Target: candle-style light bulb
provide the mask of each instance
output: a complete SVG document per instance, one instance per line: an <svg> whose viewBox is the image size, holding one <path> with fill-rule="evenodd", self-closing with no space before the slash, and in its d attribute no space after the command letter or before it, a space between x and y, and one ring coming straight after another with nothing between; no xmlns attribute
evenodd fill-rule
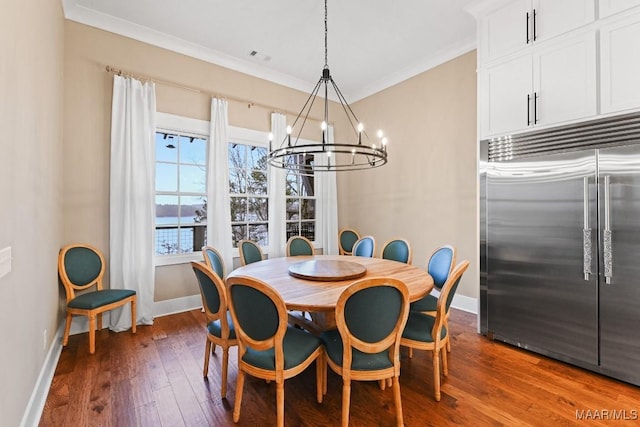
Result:
<svg viewBox="0 0 640 427"><path fill-rule="evenodd" d="M271 154L272 150L272 147L273 133L269 133L268 135L269 147L269 151Z"/></svg>
<svg viewBox="0 0 640 427"><path fill-rule="evenodd" d="M383 151L386 151L386 146L388 142L388 139L385 137L383 137L382 140L382 147Z"/></svg>
<svg viewBox="0 0 640 427"><path fill-rule="evenodd" d="M359 123L357 128L358 130L358 144L361 144L361 138L362 132L364 128L363 124L361 123Z"/></svg>
<svg viewBox="0 0 640 427"><path fill-rule="evenodd" d="M351 151L352 156L351 163L353 166L355 159L355 151L357 150L353 149Z"/></svg>
<svg viewBox="0 0 640 427"><path fill-rule="evenodd" d="M291 126L287 126L286 133L287 131L288 146L291 146L291 134L292 130Z"/></svg>
<svg viewBox="0 0 640 427"><path fill-rule="evenodd" d="M325 144L326 140L325 136L325 132L327 127L327 124L324 120L321 124L322 134L322 143Z"/></svg>
<svg viewBox="0 0 640 427"><path fill-rule="evenodd" d="M382 130L378 130L377 132L377 136L378 138L382 138L384 135Z"/></svg>

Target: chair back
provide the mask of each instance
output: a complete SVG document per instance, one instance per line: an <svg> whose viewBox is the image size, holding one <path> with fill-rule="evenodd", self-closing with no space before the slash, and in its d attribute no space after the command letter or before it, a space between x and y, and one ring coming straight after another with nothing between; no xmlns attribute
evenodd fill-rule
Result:
<svg viewBox="0 0 640 427"><path fill-rule="evenodd" d="M373 257L375 252L375 239L371 236L365 236L357 240L353 246L353 250L352 255L356 256L369 257Z"/></svg>
<svg viewBox="0 0 640 427"><path fill-rule="evenodd" d="M450 245L445 245L436 249L432 254L429 259L427 267L427 271L432 277L434 281L434 287L437 289L441 289L451 273L456 262L456 248Z"/></svg>
<svg viewBox="0 0 640 427"><path fill-rule="evenodd" d="M434 330L440 330L445 323L453 298L458 287L463 274L470 264L468 260L462 261L455 267L442 287L437 302L436 317L434 326Z"/></svg>
<svg viewBox="0 0 640 427"><path fill-rule="evenodd" d="M226 289L220 277L207 266L199 262L190 262L199 285L204 311L209 322L220 319L221 323L227 324L226 319L227 306Z"/></svg>
<svg viewBox="0 0 640 427"><path fill-rule="evenodd" d="M279 370L284 369L284 356L282 343L287 329L287 310L281 295L266 283L259 280L244 276L235 276L227 280L227 293L229 300L229 306L239 340L240 352L240 358L249 348L258 351L274 348L275 352L275 367Z"/></svg>
<svg viewBox="0 0 640 427"><path fill-rule="evenodd" d="M67 303L75 298L75 291L80 290L84 290L96 286L96 290L102 290L102 281L105 270L105 262L102 253L96 248L92 246L84 244L72 244L61 249L58 259L58 268L60 277L66 292Z"/></svg>
<svg viewBox="0 0 640 427"><path fill-rule="evenodd" d="M338 236L339 244L339 255L352 255L353 246L360 236L355 230L351 229L341 229Z"/></svg>
<svg viewBox="0 0 640 427"><path fill-rule="evenodd" d="M399 346L401 335L407 320L409 310L408 289L403 281L391 278L378 277L359 280L348 287L339 297L336 307L336 323L343 342L343 368L348 369L352 368L353 348L364 353L374 354L389 351L390 358L399 371Z"/></svg>
<svg viewBox="0 0 640 427"><path fill-rule="evenodd" d="M242 266L263 260L263 254L261 248L254 242L250 240L241 240L238 244L241 264Z"/></svg>
<svg viewBox="0 0 640 427"><path fill-rule="evenodd" d="M203 246L202 251L203 257L206 264L211 270L217 274L219 278L224 279L224 269L225 271L224 262L222 256L218 250L213 247L209 246Z"/></svg>
<svg viewBox="0 0 640 427"><path fill-rule="evenodd" d="M382 249L381 254L381 258L386 259L402 262L408 264L412 264L412 255L413 257L411 246L407 240L403 239L394 239L385 243Z"/></svg>
<svg viewBox="0 0 640 427"><path fill-rule="evenodd" d="M293 236L288 239L286 250L286 256L295 256L312 255L314 254L314 250L312 242L304 236Z"/></svg>

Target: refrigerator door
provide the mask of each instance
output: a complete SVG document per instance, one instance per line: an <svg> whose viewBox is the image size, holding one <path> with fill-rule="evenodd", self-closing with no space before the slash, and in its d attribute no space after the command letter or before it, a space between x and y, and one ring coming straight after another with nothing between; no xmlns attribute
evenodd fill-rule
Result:
<svg viewBox="0 0 640 427"><path fill-rule="evenodd" d="M600 269L600 361L602 370L627 381L640 385L640 146L636 145L599 150L599 186L601 250L603 254Z"/></svg>
<svg viewBox="0 0 640 427"><path fill-rule="evenodd" d="M598 365L597 260L596 154L593 149L588 151L554 154L487 164L487 234L488 330L495 338L561 359Z"/></svg>

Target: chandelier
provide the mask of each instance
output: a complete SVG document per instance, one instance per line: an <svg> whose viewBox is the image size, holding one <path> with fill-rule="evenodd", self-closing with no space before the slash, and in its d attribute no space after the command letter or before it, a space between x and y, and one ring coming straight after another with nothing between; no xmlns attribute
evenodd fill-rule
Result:
<svg viewBox="0 0 640 427"><path fill-rule="evenodd" d="M297 171L337 171L366 169L379 167L387 163L387 139L379 129L376 134L377 142L371 142L362 124L357 118L330 74L327 58L327 0L325 0L324 33L324 42L325 64L320 78L292 125L287 127L286 135L280 143L273 147L273 135L269 133L269 144L268 163L275 167ZM350 143L345 142L339 143L331 139L328 132L329 116L329 90L332 89L342 108L354 133L354 141ZM310 142L301 140L300 136L309 116L312 107L321 89L324 93L324 115L321 127L322 136L321 143ZM322 164L314 158L313 154L327 154L326 164ZM295 128L296 136L291 138ZM300 127L296 127L300 120Z"/></svg>

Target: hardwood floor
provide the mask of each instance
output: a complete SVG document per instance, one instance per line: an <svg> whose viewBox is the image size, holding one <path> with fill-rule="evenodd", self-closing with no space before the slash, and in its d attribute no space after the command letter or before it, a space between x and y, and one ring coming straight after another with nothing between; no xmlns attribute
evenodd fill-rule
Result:
<svg viewBox="0 0 640 427"><path fill-rule="evenodd" d="M205 338L203 313L195 310L156 319L154 326L140 326L136 335L127 332L115 334L105 329L96 335L96 355L88 355L88 334L72 336L60 359L41 420L40 426L251 426L275 425L275 385L247 376L239 424L232 422L232 409L234 401L237 352L231 349L227 400L220 399L220 348L211 358L208 379L202 378ZM476 333L476 320L474 315L454 310L451 317L453 348L449 358L449 376L442 382L442 401L433 400L431 354L415 350L411 360L405 348L402 354L401 389L405 426L441 426L452 425L475 426L584 426L637 425L640 414L640 388L500 343L490 341ZM329 370L328 392L322 405L315 402L315 369L313 365L301 375L285 382L285 425L290 426L340 426L341 408L341 379ZM393 426L395 421L392 390L381 391L375 382L352 382L350 426Z"/></svg>

